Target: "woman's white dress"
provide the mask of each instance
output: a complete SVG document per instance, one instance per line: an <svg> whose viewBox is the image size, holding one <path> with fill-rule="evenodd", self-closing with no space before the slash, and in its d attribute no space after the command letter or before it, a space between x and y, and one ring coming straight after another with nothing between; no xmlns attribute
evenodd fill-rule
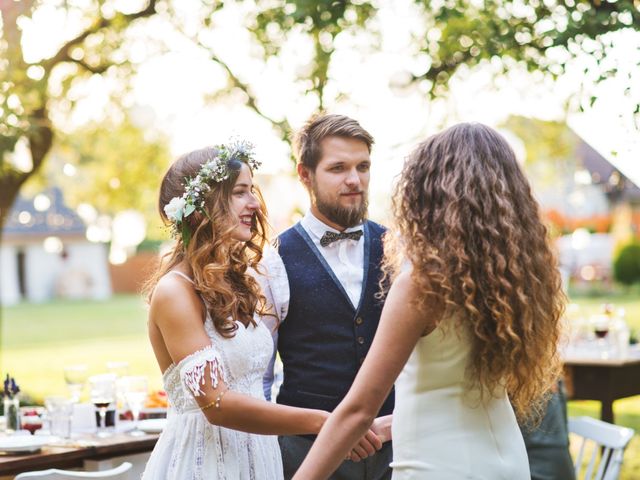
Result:
<svg viewBox="0 0 640 480"><path fill-rule="evenodd" d="M392 427L393 449L394 459L392 463L394 480L459 480L464 479L487 480L530 480L528 460L524 442L511 405L504 390L497 396L486 395L482 400L478 390L466 388L465 373L471 350L471 338L458 318L452 316L443 320L433 332L419 340L395 385L395 406Z"/></svg>
<svg viewBox="0 0 640 480"><path fill-rule="evenodd" d="M204 326L211 341L211 346L190 355L176 365L171 365L163 375L164 386L170 402L167 424L150 456L142 480L277 480L283 478L282 460L276 436L251 434L210 424L194 400L193 394L198 394L204 375L204 368L208 364L212 371L219 370L230 390L264 400L262 378L273 351L273 342L269 330L256 318L258 325L246 327L239 323L234 337L227 339L218 334L208 314Z"/></svg>

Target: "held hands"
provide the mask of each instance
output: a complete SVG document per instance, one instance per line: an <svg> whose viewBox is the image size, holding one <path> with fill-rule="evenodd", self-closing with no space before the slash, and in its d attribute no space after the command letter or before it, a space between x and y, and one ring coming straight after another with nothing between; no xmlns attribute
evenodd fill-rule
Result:
<svg viewBox="0 0 640 480"><path fill-rule="evenodd" d="M379 417L374 420L369 431L367 433L350 452L347 456L346 459L358 462L359 461L371 455L381 448L382 444L391 440L392 435L391 433L392 415L386 415L388 416Z"/></svg>
<svg viewBox="0 0 640 480"><path fill-rule="evenodd" d="M374 454L382 447L383 441L370 429L358 442L352 449L347 456L346 459L351 461L358 462Z"/></svg>

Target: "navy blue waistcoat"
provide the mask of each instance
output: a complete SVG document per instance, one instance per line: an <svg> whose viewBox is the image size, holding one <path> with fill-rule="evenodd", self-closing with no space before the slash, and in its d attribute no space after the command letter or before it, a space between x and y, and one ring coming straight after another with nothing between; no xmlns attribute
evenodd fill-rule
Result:
<svg viewBox="0 0 640 480"><path fill-rule="evenodd" d="M364 261L363 286L359 306L355 309L346 292L309 236L299 223L279 235L279 253L283 261L289 281L290 299L287 316L279 327L278 348L284 368L284 379L276 401L281 404L332 411L346 395L370 347L378 325L383 303L375 298L381 276L380 266L383 253L381 238L385 228L368 220L364 225ZM379 415L392 414L394 400L393 390L382 406Z"/></svg>

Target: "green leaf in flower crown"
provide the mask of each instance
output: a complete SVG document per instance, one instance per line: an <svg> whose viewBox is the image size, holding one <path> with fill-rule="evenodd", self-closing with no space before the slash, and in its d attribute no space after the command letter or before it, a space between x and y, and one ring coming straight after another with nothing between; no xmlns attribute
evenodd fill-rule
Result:
<svg viewBox="0 0 640 480"><path fill-rule="evenodd" d="M188 222L183 222L181 228L181 233L183 244L186 251L186 247L187 248L191 238L191 232L190 228L187 223Z"/></svg>
<svg viewBox="0 0 640 480"><path fill-rule="evenodd" d="M188 216L195 211L196 208L195 205L191 204L187 204L185 207L183 218Z"/></svg>

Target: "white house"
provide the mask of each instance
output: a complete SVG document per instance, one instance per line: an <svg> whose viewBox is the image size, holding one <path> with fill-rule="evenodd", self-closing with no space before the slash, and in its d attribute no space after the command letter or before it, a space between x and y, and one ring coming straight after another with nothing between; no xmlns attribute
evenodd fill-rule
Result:
<svg viewBox="0 0 640 480"><path fill-rule="evenodd" d="M86 227L81 219L75 212L64 205L61 189L53 188L31 199L18 198L14 205L2 232L2 242L0 246L0 300L3 305L11 305L21 301L42 302L55 298L94 299L104 299L112 296L106 245L102 243L92 243L86 239Z"/></svg>

